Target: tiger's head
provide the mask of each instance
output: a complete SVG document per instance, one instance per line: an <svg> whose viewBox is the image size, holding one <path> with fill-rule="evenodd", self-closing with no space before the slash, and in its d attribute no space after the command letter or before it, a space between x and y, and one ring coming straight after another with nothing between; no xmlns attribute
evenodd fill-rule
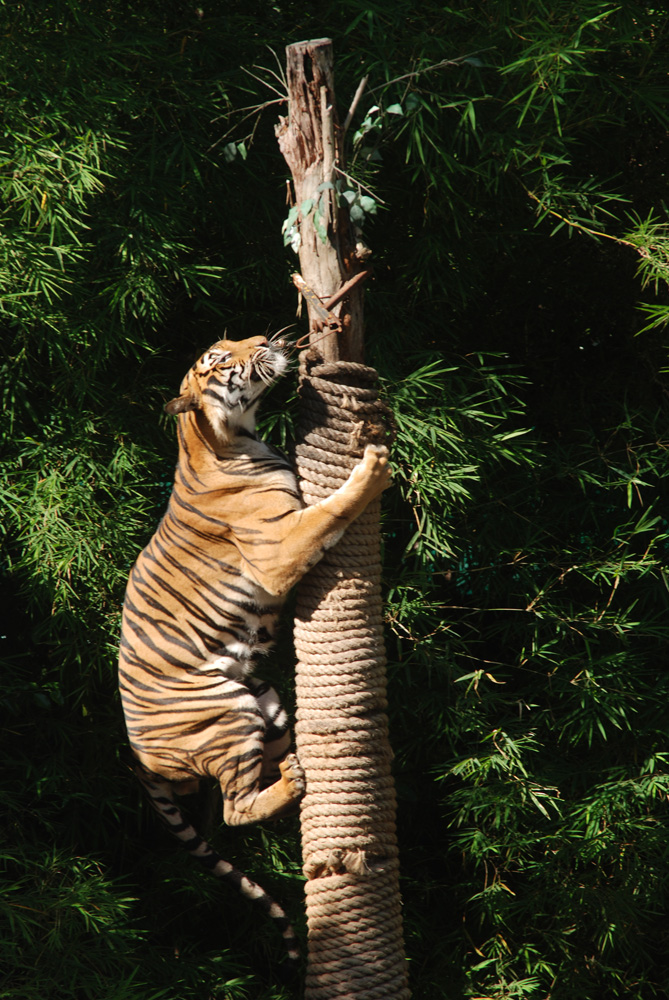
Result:
<svg viewBox="0 0 669 1000"><path fill-rule="evenodd" d="M238 428L253 432L255 428L255 411L262 393L287 368L287 360L281 349L283 341L271 342L261 335L242 341L221 340L215 343L195 362L182 381L179 396L165 404L166 412L173 415L195 411L204 416L218 438L226 438Z"/></svg>

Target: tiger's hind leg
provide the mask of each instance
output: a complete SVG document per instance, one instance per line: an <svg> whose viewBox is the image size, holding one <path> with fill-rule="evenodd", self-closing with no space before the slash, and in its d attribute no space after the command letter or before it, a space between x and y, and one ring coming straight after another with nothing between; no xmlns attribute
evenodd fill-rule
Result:
<svg viewBox="0 0 669 1000"><path fill-rule="evenodd" d="M223 815L227 825L240 825L269 819L288 812L304 793L304 776L295 755L287 752L289 745L286 717L274 691L263 682L247 678L242 684L247 696L236 699L234 723L221 726L214 724L206 731L201 733L201 743L197 755L203 772L210 774L219 781L224 801ZM263 778L264 769L269 777L278 764L278 777L270 785Z"/></svg>
<svg viewBox="0 0 669 1000"><path fill-rule="evenodd" d="M188 782L173 783L151 772L137 761L135 771L153 806L172 833L195 859L214 875L229 883L243 895L262 909L274 922L283 938L288 958L294 967L299 958L299 950L293 929L283 909L266 893L264 889L218 855L185 818L173 798L173 792L180 783L184 787Z"/></svg>
<svg viewBox="0 0 669 1000"><path fill-rule="evenodd" d="M280 763L288 755L291 745L291 736L288 726L288 717L274 688L265 681L251 676L244 681L256 700L266 724L263 739L263 752L260 785L261 791L281 778Z"/></svg>
<svg viewBox="0 0 669 1000"><path fill-rule="evenodd" d="M283 814L302 798L305 789L304 774L294 753L289 753L279 764L280 778L266 788L260 789L260 767L258 767L258 775L252 785L245 781L232 780L228 769L221 779L221 785L224 796L224 820L229 825L241 825L264 820ZM243 768L243 756L239 756L238 763Z"/></svg>

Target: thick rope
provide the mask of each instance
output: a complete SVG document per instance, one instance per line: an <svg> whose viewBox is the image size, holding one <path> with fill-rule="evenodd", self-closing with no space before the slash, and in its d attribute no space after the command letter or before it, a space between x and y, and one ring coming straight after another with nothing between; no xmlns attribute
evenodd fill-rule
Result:
<svg viewBox="0 0 669 1000"><path fill-rule="evenodd" d="M351 525L342 539L305 577L298 591L295 626L297 711L296 738L298 753L308 784L300 815L310 943L305 999L406 1000L409 996L403 941L395 818L396 804L386 712L386 684L382 618L379 501L375 502ZM327 496L344 483L368 443L382 443L387 439L388 413L376 390L376 372L362 365L340 362L323 364L309 352L301 356L301 417L295 458L305 504L311 504Z"/></svg>

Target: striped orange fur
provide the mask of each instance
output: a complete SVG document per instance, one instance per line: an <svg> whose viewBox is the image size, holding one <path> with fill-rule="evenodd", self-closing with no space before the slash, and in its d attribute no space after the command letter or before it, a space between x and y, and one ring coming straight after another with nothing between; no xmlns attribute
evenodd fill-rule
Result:
<svg viewBox="0 0 669 1000"><path fill-rule="evenodd" d="M137 761L137 772L160 816L194 856L260 904L279 922L290 953L295 956L295 939L282 911L261 889L218 857L185 820L172 795L194 790L200 778L212 777L221 785L225 823L236 825L267 819L288 810L304 794L303 774L289 744L286 716L273 690L254 677L254 670L273 644L278 614L287 592L341 535L347 526L389 482L386 449L370 446L344 485L324 501L304 509L294 473L286 461L255 435L255 414L262 393L288 366L281 348L259 336L240 342L220 340L200 357L182 381L180 395L165 406L168 413L178 415L179 454L174 486L164 518L130 573L124 606L119 665L120 688L130 743Z"/></svg>

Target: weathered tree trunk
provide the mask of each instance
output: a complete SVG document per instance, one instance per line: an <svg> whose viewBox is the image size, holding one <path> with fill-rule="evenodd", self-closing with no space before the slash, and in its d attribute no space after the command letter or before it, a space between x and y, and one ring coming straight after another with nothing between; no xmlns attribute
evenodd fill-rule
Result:
<svg viewBox="0 0 669 1000"><path fill-rule="evenodd" d="M340 132L336 111L333 74L332 44L328 38L294 44L287 48L287 77L289 93L289 118L281 120L276 132L279 145L292 174L296 206L311 206L299 220L300 243L299 256L302 277L307 287L315 292L324 303L336 293L345 282L360 271L347 209L340 207L334 186L337 177L335 167L341 165ZM362 361L364 339L362 285L358 284L330 311L339 321L339 329L327 330L327 322L311 300L307 299L313 344L318 339L318 348L324 360ZM318 217L328 237L324 243L315 223Z"/></svg>
<svg viewBox="0 0 669 1000"><path fill-rule="evenodd" d="M309 940L306 1000L406 1000L409 996L403 941L395 819L395 790L390 768L380 576L381 572L378 500L349 528L340 543L304 578L298 590L295 625L297 717L295 742L308 784L301 813ZM296 458L304 501L312 504L342 485L368 442L381 443L385 434L385 410L376 390L376 373L363 365L362 282L346 209L340 208L333 185L339 153L330 41L318 40L288 46L289 117L276 129L280 146L293 175L296 204L305 207L299 222L301 274L293 278L307 300L310 320L310 349L301 356L301 411ZM318 205L328 239L323 241L314 223L311 206Z"/></svg>

